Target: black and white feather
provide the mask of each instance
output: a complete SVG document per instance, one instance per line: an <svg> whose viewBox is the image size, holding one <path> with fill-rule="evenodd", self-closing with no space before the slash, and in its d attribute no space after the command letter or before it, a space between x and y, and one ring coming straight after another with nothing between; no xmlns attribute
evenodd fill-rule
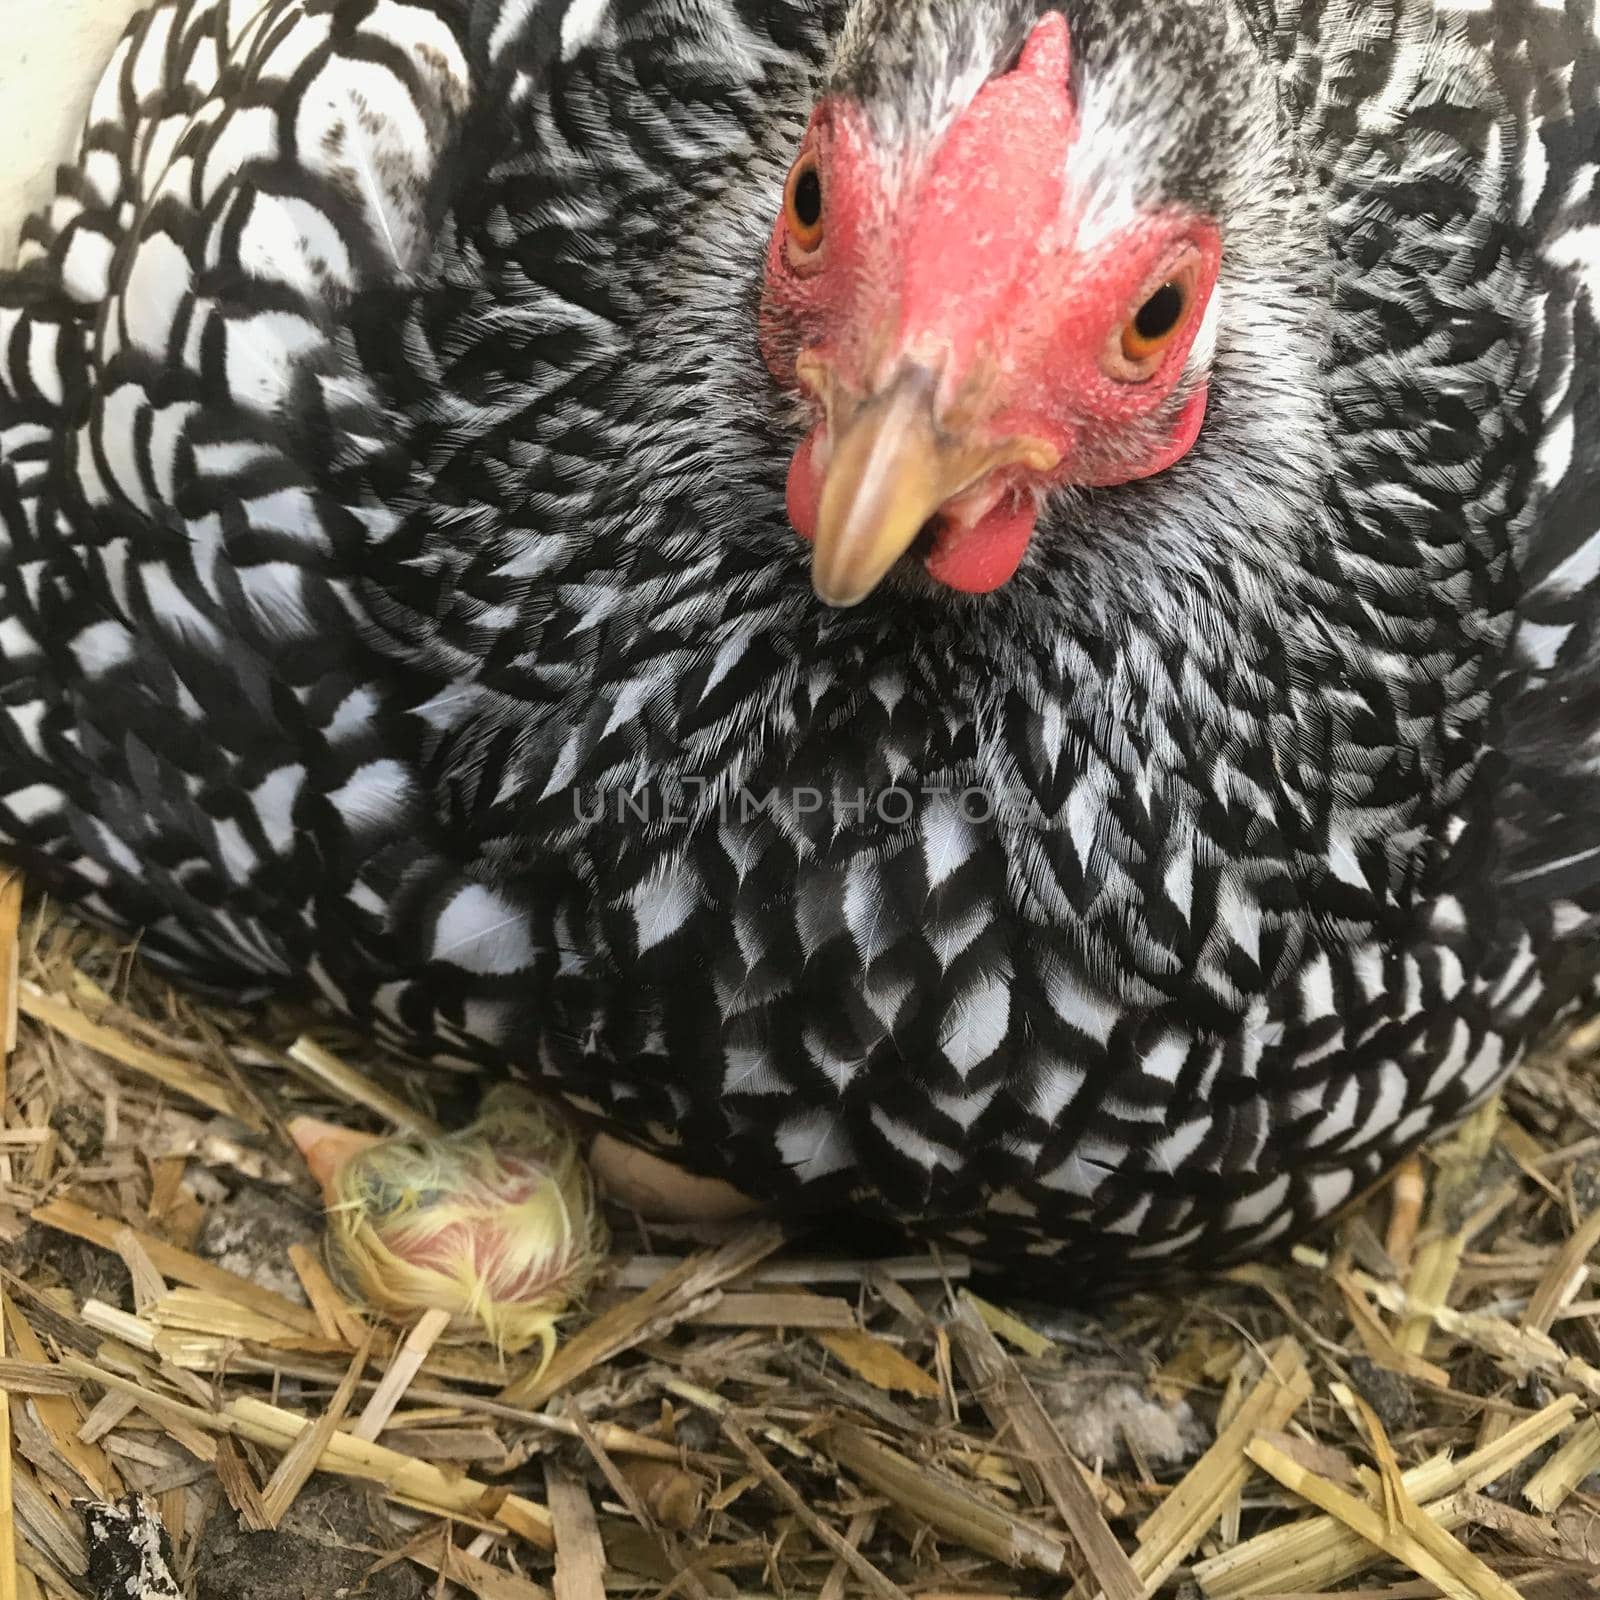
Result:
<svg viewBox="0 0 1600 1600"><path fill-rule="evenodd" d="M1011 1260L1037 1254L1094 1274L1241 1253L1310 1224L1485 1094L1588 989L1600 914L1600 49L1588 0L1431 6L1419 0L1063 0L1100 216L1169 196L1205 201L1228 244L1213 315L1196 347L1213 405L1191 457L1156 479L1053 503L1019 577L983 602L902 589L847 614L818 607L782 499L797 421L760 360L756 314L766 239L809 107L830 80L899 139L927 138L1014 54L1043 5L1029 0L161 0L135 22L106 73L78 153L0 290L0 842L43 882L197 983L244 994L302 983L413 1049L532 1072L632 1131L791 1209L875 1211Z"/></svg>

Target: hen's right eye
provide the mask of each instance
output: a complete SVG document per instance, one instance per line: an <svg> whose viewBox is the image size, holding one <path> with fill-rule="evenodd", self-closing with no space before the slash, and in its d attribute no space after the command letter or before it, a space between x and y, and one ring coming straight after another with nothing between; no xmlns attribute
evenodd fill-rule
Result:
<svg viewBox="0 0 1600 1600"><path fill-rule="evenodd" d="M824 234L824 212L822 183L819 165L814 152L807 152L796 163L790 174L786 187L786 214L790 235L800 251L809 255L821 247Z"/></svg>

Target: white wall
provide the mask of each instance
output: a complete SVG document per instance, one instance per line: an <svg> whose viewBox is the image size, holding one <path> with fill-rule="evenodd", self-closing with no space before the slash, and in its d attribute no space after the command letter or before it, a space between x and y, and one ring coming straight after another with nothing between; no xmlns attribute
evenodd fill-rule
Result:
<svg viewBox="0 0 1600 1600"><path fill-rule="evenodd" d="M22 218L52 194L55 167L73 143L95 84L127 20L145 0L0 0L0 265L11 262Z"/></svg>

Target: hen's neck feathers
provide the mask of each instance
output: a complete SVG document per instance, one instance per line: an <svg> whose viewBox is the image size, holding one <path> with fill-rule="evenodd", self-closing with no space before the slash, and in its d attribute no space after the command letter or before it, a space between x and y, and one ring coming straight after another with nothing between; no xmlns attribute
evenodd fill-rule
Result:
<svg viewBox="0 0 1600 1600"><path fill-rule="evenodd" d="M1106 207L1158 202L1164 184L1213 210L1225 232L1225 256L1212 321L1194 357L1211 368L1213 403L1199 444L1176 470L1123 488L1062 494L1047 510L1031 556L1006 590L976 603L896 583L851 616L820 612L806 582L806 554L783 517L783 474L805 420L793 399L775 391L757 350L756 313L765 243L806 118L826 86L867 97L885 124L907 128L1005 62L1038 6L1015 0L889 6L862 0L829 51L824 27L795 45L795 12L770 10L791 32L782 51L757 30L729 42L680 40L655 69L681 78L696 118L665 124L624 63L600 55L576 66L549 110L527 102L521 144L460 207L444 246L445 271L482 305L451 324L458 363L503 372L513 395L529 348L563 327L570 407L544 408L536 427L546 455L518 450L515 414L458 408L446 427L429 421L435 478L420 489L418 515L457 493L450 536L423 536L455 595L493 595L500 655L509 611L522 656L556 683L564 653L616 652L612 670L661 707L663 739L683 741L684 686L723 652L758 649L778 664L712 738L687 739L720 780L733 782L771 734L804 726L820 682L849 682L869 660L890 660L931 717L956 717L1005 762L1005 698L1099 719L1111 696L1142 707L1146 761L1163 770L1163 708L1208 740L1261 739L1314 830L1341 804L1345 769L1418 759L1477 703L1471 674L1450 681L1462 711L1411 715L1413 682L1452 634L1494 625L1470 603L1431 606L1424 597L1478 561L1461 539L1353 539L1348 494L1385 495L1381 479L1352 490L1348 454L1371 448L1333 409L1340 359L1331 334L1339 274L1326 176L1308 177L1273 74L1239 15L1167 0L1138 8L1136 23L1098 0L1070 4L1083 129L1077 154ZM427 587L393 607L404 649L448 682L473 655L470 629L428 614ZM548 580L591 595L595 632L553 642L546 627ZM489 692L478 675L486 728L517 725L537 745L542 700ZM1368 712L1314 720L1300 692L1331 676ZM1414 784L1401 815L1380 807L1368 820L1404 843L1430 795ZM672 649L623 649L629 617L672 629ZM1417 598L1410 611L1369 602L1403 592ZM744 77L752 59L767 62L758 91ZM943 54L918 47L950 24ZM1381 408L1385 372L1363 375ZM528 240L566 252L534 259ZM397 581L416 591L415 563Z"/></svg>

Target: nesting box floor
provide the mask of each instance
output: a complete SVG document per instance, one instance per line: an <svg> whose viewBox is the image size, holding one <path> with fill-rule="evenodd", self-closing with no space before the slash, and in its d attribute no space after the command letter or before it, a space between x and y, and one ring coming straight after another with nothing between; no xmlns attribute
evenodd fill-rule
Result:
<svg viewBox="0 0 1600 1600"><path fill-rule="evenodd" d="M299 1113L383 1131L408 1103L451 1125L466 1118L476 1087L459 1075L403 1063L306 1013L219 1011L170 988L127 951L18 896L0 888L0 1021L17 1009L0 1132L0 1291L4 1298L0 1599L105 1595L106 1575L145 1561L135 1599L247 1600L303 1595L558 1600L614 1595L997 1596L1102 1592L1119 1600L1191 1584L1210 1600L1355 1590L1369 1596L1577 1594L1599 1575L1600 1307L1586 1264L1600 1235L1600 1028L1587 1027L1522 1072L1495 1104L1307 1245L1247 1268L1073 1312L978 1297L961 1258L815 1259L767 1223L659 1230L613 1214L614 1253L543 1377L483 1346L449 1345L365 1318L324 1270L318 1193L283 1129ZM86 1520L82 1504L133 1496L127 1516ZM7 1587L6 1542L20 1562Z"/></svg>

